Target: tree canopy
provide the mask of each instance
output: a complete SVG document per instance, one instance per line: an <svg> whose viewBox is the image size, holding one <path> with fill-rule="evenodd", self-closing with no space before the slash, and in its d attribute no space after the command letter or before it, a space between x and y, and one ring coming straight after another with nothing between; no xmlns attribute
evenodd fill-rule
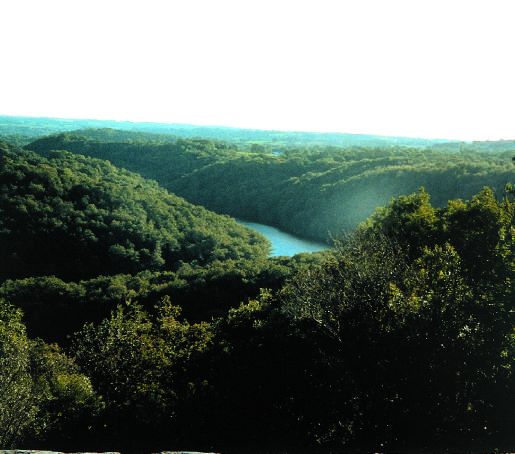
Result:
<svg viewBox="0 0 515 454"><path fill-rule="evenodd" d="M99 130L47 137L30 145L38 153L0 143L0 444L11 448L22 444L62 450L165 450L186 445L188 449L243 452L247 449L317 452L366 451L511 451L514 445L514 369L515 191L507 182L512 178L511 154L491 152L441 149L319 147L273 150L266 144L238 148L228 143L202 139L135 138L115 131ZM200 206L192 205L192 200L222 212L289 227L290 231L312 236L345 230L329 253L268 258L270 245L262 236Z"/></svg>
<svg viewBox="0 0 515 454"><path fill-rule="evenodd" d="M143 270L176 270L184 263L206 264L216 262L233 261L244 266L246 260L264 260L269 252L269 243L263 236L236 223L233 219L216 215L198 206L194 206L160 188L155 182L146 180L135 174L115 167L108 162L63 151L52 151L47 158L2 144L0 148L0 211L0 247L4 255L0 268L0 280L41 275L55 275L70 280L95 277L102 274L133 273Z"/></svg>
<svg viewBox="0 0 515 454"><path fill-rule="evenodd" d="M417 148L395 145L385 147L331 146L312 146L292 145L286 148L245 148L226 142L203 139L179 139L159 142L147 140L123 140L115 134L101 131L75 131L38 139L27 147L44 154L53 149L64 149L77 153L108 160L114 164L158 181L161 186L193 203L202 205L215 212L278 227L290 233L331 243L331 239L354 229L371 215L377 207L387 205L391 199L417 191L422 185L429 192L436 207L444 207L449 200L471 198L485 186L489 187L501 198L504 187L513 178L512 152L502 147L485 147L473 144L458 148L433 147Z"/></svg>

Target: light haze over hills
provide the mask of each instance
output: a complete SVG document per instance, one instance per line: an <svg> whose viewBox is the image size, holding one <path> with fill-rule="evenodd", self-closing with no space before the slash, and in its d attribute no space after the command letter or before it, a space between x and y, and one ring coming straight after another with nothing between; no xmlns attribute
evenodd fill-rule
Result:
<svg viewBox="0 0 515 454"><path fill-rule="evenodd" d="M0 13L5 20L0 32L1 41L10 44L3 49L0 91L0 114L73 118L90 118L206 125L220 125L252 129L332 132L468 140L515 139L512 43L515 37L512 2L503 0L485 2L380 0L299 2L290 0L247 2L231 0L186 2L157 0L142 1L65 0L1 2Z"/></svg>

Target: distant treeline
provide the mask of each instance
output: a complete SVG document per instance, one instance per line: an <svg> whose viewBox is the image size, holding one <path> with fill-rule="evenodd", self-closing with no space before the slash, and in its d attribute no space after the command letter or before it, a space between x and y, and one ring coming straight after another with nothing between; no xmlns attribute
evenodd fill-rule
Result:
<svg viewBox="0 0 515 454"><path fill-rule="evenodd" d="M322 146L289 148L276 153L258 145L243 150L228 143L202 139L180 139L165 141L147 140L143 137L127 138L126 133L109 130L94 130L60 134L40 139L30 144L28 148L44 154L59 149L107 160L116 165L156 180L170 191L195 204L201 205L215 212L275 226L300 236L326 241L352 230L374 212L377 207L384 206L394 197L415 191L422 186L431 194L434 206L445 206L448 200L459 198L467 200L485 186L490 186L500 197L506 183L512 180L515 169L512 163L513 151L506 151L510 144L504 143L502 152L479 151L474 150L473 144L456 151L441 145L441 150L412 148L397 146L381 147L334 147ZM496 143L492 143L493 150L498 150Z"/></svg>
<svg viewBox="0 0 515 454"><path fill-rule="evenodd" d="M253 144L281 150L286 147L296 146L300 143L307 146L317 145L342 146L387 146L394 145L422 147L455 142L442 139L430 139L384 136L365 134L333 133L318 133L312 132L247 129L219 126L202 126L187 124L176 124L103 120L85 119L70 119L8 116L0 116L0 135L6 141L20 145L25 145L35 138L51 134L82 129L100 129L109 128L126 131L147 138L151 136L190 138L200 138L227 141L245 148Z"/></svg>

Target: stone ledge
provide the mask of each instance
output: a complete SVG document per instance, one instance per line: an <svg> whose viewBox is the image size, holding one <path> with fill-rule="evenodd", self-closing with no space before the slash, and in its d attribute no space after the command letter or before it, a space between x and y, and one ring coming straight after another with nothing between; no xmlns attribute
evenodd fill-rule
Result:
<svg viewBox="0 0 515 454"><path fill-rule="evenodd" d="M30 450L0 450L0 454L71 454L73 453L68 453L52 451ZM155 454L218 454L216 453L196 452L192 451L164 451ZM119 452L104 452L100 453L84 452L76 452L75 454L122 454Z"/></svg>
<svg viewBox="0 0 515 454"><path fill-rule="evenodd" d="M0 454L72 454L70 453L58 452L54 451L36 450L0 450ZM119 452L111 452L95 453L78 452L73 454L122 454Z"/></svg>

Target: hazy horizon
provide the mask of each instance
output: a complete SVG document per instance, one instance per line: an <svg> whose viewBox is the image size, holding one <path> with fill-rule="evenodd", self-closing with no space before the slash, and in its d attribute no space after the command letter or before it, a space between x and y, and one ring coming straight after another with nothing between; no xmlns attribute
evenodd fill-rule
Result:
<svg viewBox="0 0 515 454"><path fill-rule="evenodd" d="M430 137L390 135L386 134L376 134L372 132L358 132L330 131L297 130L275 129L269 129L211 124L199 124L179 122L145 121L119 120L108 118L97 118L85 117L81 118L73 117L59 117L44 115L39 116L31 115L15 115L0 113L0 117L32 118L37 119L50 119L61 120L105 122L127 123L131 123L135 125L142 124L150 124L169 125L172 127L205 128L221 128L264 131L282 132L289 133L302 133L325 134L339 134L356 135L398 138L433 140L466 141L470 141L466 139L451 139L444 137Z"/></svg>
<svg viewBox="0 0 515 454"><path fill-rule="evenodd" d="M0 76L0 113L4 115L186 124L283 131L328 132L452 140L492 140L515 139L515 91L511 45L515 40L515 30L511 24L513 6L509 1L493 0L489 2L405 0L319 1L264 0L259 2L193 0L189 2L171 0L121 1L20 0L1 4L0 12L5 19L0 35L5 45L2 61L5 69Z"/></svg>

